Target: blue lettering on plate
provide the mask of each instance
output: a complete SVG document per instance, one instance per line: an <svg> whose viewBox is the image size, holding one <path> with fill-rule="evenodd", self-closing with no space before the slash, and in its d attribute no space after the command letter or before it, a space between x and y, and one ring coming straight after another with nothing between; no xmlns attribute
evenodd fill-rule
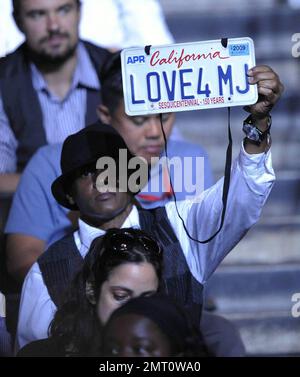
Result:
<svg viewBox="0 0 300 377"><path fill-rule="evenodd" d="M127 64L146 63L145 62L145 56L141 55L139 56L129 56L127 59Z"/></svg>
<svg viewBox="0 0 300 377"><path fill-rule="evenodd" d="M241 44L233 44L229 45L229 55L232 56L236 56L249 55L249 44L247 43L243 43Z"/></svg>

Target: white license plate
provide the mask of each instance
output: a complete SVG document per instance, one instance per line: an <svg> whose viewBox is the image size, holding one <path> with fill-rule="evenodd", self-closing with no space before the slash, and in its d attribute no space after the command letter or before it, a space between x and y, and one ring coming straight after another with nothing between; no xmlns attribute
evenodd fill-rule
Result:
<svg viewBox="0 0 300 377"><path fill-rule="evenodd" d="M147 55L144 48L132 48L124 49L121 54L123 86L125 105L125 110L128 115L140 115L158 113L205 109L221 107L250 105L256 102L258 97L257 90L257 85L249 85L247 79L246 72L255 65L254 43L250 37L228 39L227 47L223 47L220 40L207 41L159 46L151 46L149 55Z"/></svg>

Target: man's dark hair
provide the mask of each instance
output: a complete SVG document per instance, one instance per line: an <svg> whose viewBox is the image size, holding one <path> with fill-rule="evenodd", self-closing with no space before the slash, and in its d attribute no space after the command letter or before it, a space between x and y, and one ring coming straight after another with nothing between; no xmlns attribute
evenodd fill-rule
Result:
<svg viewBox="0 0 300 377"><path fill-rule="evenodd" d="M102 99L103 103L109 110L112 115L117 108L120 102L124 98L123 91L122 82L121 63L120 52L116 52L111 58L106 65L103 70L102 79Z"/></svg>
<svg viewBox="0 0 300 377"><path fill-rule="evenodd" d="M13 15L15 20L18 21L20 13L21 1L23 0L12 0L13 8ZM81 6L81 0L76 0L78 8L79 7Z"/></svg>

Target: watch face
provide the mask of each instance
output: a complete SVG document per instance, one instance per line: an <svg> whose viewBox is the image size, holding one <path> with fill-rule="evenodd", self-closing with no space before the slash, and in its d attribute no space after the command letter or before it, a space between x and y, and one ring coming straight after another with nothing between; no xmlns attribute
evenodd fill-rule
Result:
<svg viewBox="0 0 300 377"><path fill-rule="evenodd" d="M243 130L246 135L247 138L251 140L258 141L260 141L260 136L256 128L249 124L245 123L244 125L243 123Z"/></svg>

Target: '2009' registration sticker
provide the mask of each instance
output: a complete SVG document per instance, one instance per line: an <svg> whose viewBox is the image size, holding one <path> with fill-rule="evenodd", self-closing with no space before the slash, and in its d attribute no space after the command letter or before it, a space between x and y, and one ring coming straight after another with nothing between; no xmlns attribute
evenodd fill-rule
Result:
<svg viewBox="0 0 300 377"><path fill-rule="evenodd" d="M247 71L255 65L254 43L250 37L228 39L226 47L222 45L221 40L206 41L159 46L150 46L148 55L144 48L132 48L124 49L121 54L124 98L125 104L125 110L128 115L140 115L169 112L204 109L233 106L243 106L255 103L258 97L257 90L257 85L249 85L247 78Z"/></svg>

